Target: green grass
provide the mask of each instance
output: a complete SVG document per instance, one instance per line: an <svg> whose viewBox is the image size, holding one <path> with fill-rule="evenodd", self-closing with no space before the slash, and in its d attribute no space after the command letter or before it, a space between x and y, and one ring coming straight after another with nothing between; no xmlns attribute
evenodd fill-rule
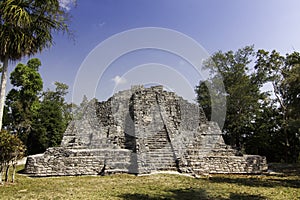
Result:
<svg viewBox="0 0 300 200"><path fill-rule="evenodd" d="M0 187L0 199L115 199L142 200L146 199L150 200L175 199L215 199L219 200L232 199L258 199L276 199L280 200L285 199L300 199L300 183L298 170L291 173L285 173L277 175L214 175L209 177L195 178L177 175L165 174L160 174L145 176L137 176L124 174L107 176L52 177L44 178L32 178L19 174L17 175L15 184L7 183Z"/></svg>

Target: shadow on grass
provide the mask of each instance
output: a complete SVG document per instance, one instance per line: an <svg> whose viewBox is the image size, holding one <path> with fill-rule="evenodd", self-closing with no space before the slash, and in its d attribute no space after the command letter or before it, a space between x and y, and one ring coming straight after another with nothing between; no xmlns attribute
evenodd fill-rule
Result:
<svg viewBox="0 0 300 200"><path fill-rule="evenodd" d="M269 163L268 166L270 171L281 173L285 175L286 176L300 176L300 163L294 164L278 163Z"/></svg>
<svg viewBox="0 0 300 200"><path fill-rule="evenodd" d="M171 190L167 191L172 193L167 195L161 196L157 195L155 196L151 196L147 194L124 194L119 196L120 198L128 200L167 200L171 199L176 200L241 200L239 199L246 200L264 200L268 198L258 195L241 194L231 193L229 198L215 197L209 197L204 189L183 189L181 190Z"/></svg>
<svg viewBox="0 0 300 200"><path fill-rule="evenodd" d="M183 200L194 199L209 199L207 195L205 190L201 189L192 189L186 188L188 189L176 190L169 190L167 191L172 193L171 194L161 195L151 195L151 196L147 194L124 194L120 196L118 197L120 197L127 200L158 200L177 199Z"/></svg>
<svg viewBox="0 0 300 200"><path fill-rule="evenodd" d="M268 198L259 195L255 195L243 194L239 194L231 193L230 198L228 199L233 200L265 200Z"/></svg>
<svg viewBox="0 0 300 200"><path fill-rule="evenodd" d="M285 187L300 188L300 179L296 180L292 180L279 178L273 177L275 178L268 178L264 179L256 178L240 178L232 177L234 178L226 177L221 177L215 176L217 177L210 177L210 179L208 179L212 182L219 183L230 183L247 186L260 187L278 187L282 186Z"/></svg>

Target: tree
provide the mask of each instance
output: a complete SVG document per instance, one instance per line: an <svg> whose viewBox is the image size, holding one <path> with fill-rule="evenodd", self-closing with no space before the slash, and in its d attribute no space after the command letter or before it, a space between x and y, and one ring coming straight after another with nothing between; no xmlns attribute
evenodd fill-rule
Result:
<svg viewBox="0 0 300 200"><path fill-rule="evenodd" d="M227 109L225 123L223 129L224 137L225 141L236 148L241 149L243 145L245 137L253 131L253 121L260 106L260 101L266 96L260 92L261 82L254 72L251 72L251 68L250 65L255 54L254 50L252 46L247 46L247 47L240 49L236 52L230 51L224 53L220 51L214 54L206 64L206 67L212 72L218 71L219 75L213 75L207 82L201 82L196 88L199 104L203 107L206 114L209 118L212 103L219 104L218 99L222 96L226 98ZM219 84L217 83L223 80L226 93L216 90L210 90L209 88ZM216 92L208 94L208 91L216 91ZM218 107L222 108L222 104Z"/></svg>
<svg viewBox="0 0 300 200"><path fill-rule="evenodd" d="M4 122L4 125L10 130L17 133L17 134L23 142L24 144L28 144L28 136L32 128L32 125L34 118L37 114L40 106L39 97L43 87L43 82L41 77L38 71L41 64L40 59L34 58L28 61L26 65L19 63L15 68L10 77L11 83L14 87L8 94L6 101L7 118Z"/></svg>
<svg viewBox="0 0 300 200"><path fill-rule="evenodd" d="M285 162L296 162L298 158L300 150L300 107L299 109L300 101L300 55L298 52L294 52L285 56L281 56L279 53L274 50L271 53L260 49L257 53L257 59L255 67L260 74L265 74L264 79L272 84L275 97L278 104L279 111L281 118L280 126L280 130L283 135L285 148L284 149L285 154L284 158Z"/></svg>
<svg viewBox="0 0 300 200"><path fill-rule="evenodd" d="M16 66L10 77L13 88L8 94L7 96L5 109L4 124L7 130L16 134L23 142L26 145L28 154L32 154L44 152L46 148L59 145L62 139L62 135L66 128L68 123L71 119L71 105L65 101L65 96L67 93L68 87L66 84L55 82L56 87L55 91L47 90L46 92L42 92L43 82L41 77L38 71L41 63L38 59L34 58L29 60L26 65L21 63Z"/></svg>
<svg viewBox="0 0 300 200"><path fill-rule="evenodd" d="M248 133L245 139L245 147L246 153L266 156L269 162L280 162L284 154L281 152L284 152L284 146L282 143L283 139L279 131L280 129L280 115L273 99L265 99L262 103L259 110L256 114L253 123L252 122L253 128L253 132Z"/></svg>
<svg viewBox="0 0 300 200"><path fill-rule="evenodd" d="M56 87L55 91L48 90L43 93L41 104L33 124L32 129L29 136L28 151L29 154L34 154L44 152L48 147L59 146L61 142L63 134L71 118L70 104L66 103L65 96L67 93L68 86L62 83L56 82Z"/></svg>
<svg viewBox="0 0 300 200"><path fill-rule="evenodd" d="M44 100L56 102L60 107L60 109L62 112L64 120L67 124L72 118L71 110L73 104L68 104L65 99L65 97L68 93L69 86L63 83L57 82L55 82L54 85L56 86L55 91L52 91L48 89L43 95L44 96Z"/></svg>
<svg viewBox="0 0 300 200"><path fill-rule="evenodd" d="M211 114L212 110L211 101L213 101L214 98L211 98L209 87L211 87L211 82L209 81L200 81L199 85L197 87L196 85L195 91L197 95L197 101L201 106L205 114L207 119L210 121L211 119Z"/></svg>
<svg viewBox="0 0 300 200"><path fill-rule="evenodd" d="M2 174L4 169L5 171L5 180L7 183L8 179L8 173L10 165L14 166L13 167L12 180L13 183L15 179L15 173L17 160L22 158L24 156L25 148L20 139L15 135L11 134L6 131L1 131L0 138L0 182L2 185Z"/></svg>
<svg viewBox="0 0 300 200"><path fill-rule="evenodd" d="M230 144L235 147L239 148L243 147L246 153L265 155L268 160L276 162L297 162L300 158L300 57L300 53L296 52L283 56L275 51L269 52L262 50L254 52L253 47L246 47L235 52L229 51L224 53L220 52L215 53L205 66L211 71L212 75L209 80L200 83L196 88L198 102L203 108L209 119L212 114L212 104L219 104L218 100L220 96L225 96L227 101L227 108L225 124L223 130L225 142ZM272 83L274 96L271 95L270 91L264 92L261 91L262 86L267 83ZM223 77L226 93L220 91L214 86L223 80L219 77ZM219 75L212 74L219 70Z"/></svg>
<svg viewBox="0 0 300 200"><path fill-rule="evenodd" d="M2 127L3 111L4 110L5 94L8 72L8 62L18 60L25 56L30 56L42 51L44 49L50 47L53 43L53 36L52 38L53 31L64 32L68 32L68 26L66 22L68 18L65 10L59 6L59 0L2 0L0 3L0 60L3 64L1 81L0 96L0 131Z"/></svg>

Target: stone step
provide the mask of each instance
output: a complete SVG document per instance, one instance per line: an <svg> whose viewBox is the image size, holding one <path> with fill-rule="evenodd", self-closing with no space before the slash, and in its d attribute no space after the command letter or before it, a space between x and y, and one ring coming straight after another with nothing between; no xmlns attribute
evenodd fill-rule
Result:
<svg viewBox="0 0 300 200"><path fill-rule="evenodd" d="M145 163L147 164L158 165L156 166L163 165L170 165L175 166L175 162L174 161L170 161L166 162L168 161L161 162L163 161L158 161L146 160Z"/></svg>
<svg viewBox="0 0 300 200"><path fill-rule="evenodd" d="M167 156L171 155L172 157L174 155L173 152L147 152L146 155L156 156L156 155L160 156L164 155Z"/></svg>
<svg viewBox="0 0 300 200"><path fill-rule="evenodd" d="M175 164L169 163L147 163L143 166L145 166L153 168L163 168L176 167Z"/></svg>
<svg viewBox="0 0 300 200"><path fill-rule="evenodd" d="M174 165L176 165L174 161L174 163L170 162L145 162L146 166L159 167L169 166L172 167L177 167Z"/></svg>
<svg viewBox="0 0 300 200"><path fill-rule="evenodd" d="M107 165L112 166L117 169L127 169L128 167L129 165L130 167L130 162L112 162Z"/></svg>
<svg viewBox="0 0 300 200"><path fill-rule="evenodd" d="M177 168L174 166L161 165L159 166L147 166L148 169L155 170L176 170L177 172Z"/></svg>
<svg viewBox="0 0 300 200"><path fill-rule="evenodd" d="M167 152L172 153L173 153L172 149L170 148L164 148L152 149L150 147L148 152L152 152L163 153L169 153Z"/></svg>
<svg viewBox="0 0 300 200"><path fill-rule="evenodd" d="M174 160L173 154L145 154L145 156L155 159L155 158L159 158L159 159L163 158L167 160L168 159L173 159Z"/></svg>
<svg viewBox="0 0 300 200"><path fill-rule="evenodd" d="M154 141L147 141L148 146L150 144L155 144L160 143L167 144L170 142L166 141L158 141L152 140Z"/></svg>
<svg viewBox="0 0 300 200"><path fill-rule="evenodd" d="M149 161L154 162L163 162L161 163L166 162L175 162L174 158L169 158L171 157L167 158L169 157L165 158L167 157L146 157L146 159L144 160L151 162Z"/></svg>
<svg viewBox="0 0 300 200"><path fill-rule="evenodd" d="M163 157L167 159L168 158L173 158L173 154L146 154L147 156L161 158Z"/></svg>
<svg viewBox="0 0 300 200"><path fill-rule="evenodd" d="M166 147L168 147L171 151L171 148L167 146L165 145L159 145L161 146L155 145L157 146L148 146L148 147L150 151L154 151L162 149L166 149Z"/></svg>
<svg viewBox="0 0 300 200"><path fill-rule="evenodd" d="M162 153L158 154L154 153L146 153L145 155L153 157L164 157L168 158L169 157L173 157L174 154L172 153Z"/></svg>
<svg viewBox="0 0 300 200"><path fill-rule="evenodd" d="M151 141L152 139L152 141L155 140L160 141L169 142L166 136L164 135L159 135L161 136L151 137L146 138Z"/></svg>
<svg viewBox="0 0 300 200"><path fill-rule="evenodd" d="M156 159L148 158L144 161L150 163L175 163L175 160L173 159Z"/></svg>
<svg viewBox="0 0 300 200"><path fill-rule="evenodd" d="M150 152L152 153L148 152L148 153L143 154L148 156L155 157L164 157L168 158L169 157L173 157L174 154L172 152L168 153L160 153Z"/></svg>
<svg viewBox="0 0 300 200"><path fill-rule="evenodd" d="M172 153L146 153L145 155L153 157L164 157L168 158L169 157L173 157L174 154Z"/></svg>

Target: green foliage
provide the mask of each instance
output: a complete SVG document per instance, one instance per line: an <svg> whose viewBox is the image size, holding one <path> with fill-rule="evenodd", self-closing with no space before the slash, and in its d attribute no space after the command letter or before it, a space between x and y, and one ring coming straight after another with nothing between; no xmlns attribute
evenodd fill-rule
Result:
<svg viewBox="0 0 300 200"><path fill-rule="evenodd" d="M6 107L9 112L8 121L6 125L9 125L11 130L16 131L21 139L26 145L28 142L28 135L31 130L34 117L37 113L39 109L40 105L39 98L39 94L42 90L43 84L42 79L38 71L39 67L42 63L37 59L32 59L28 61L27 65L20 63L16 66L10 77L11 83L14 87L8 94L6 100Z"/></svg>
<svg viewBox="0 0 300 200"><path fill-rule="evenodd" d="M29 136L30 139L28 144L29 154L32 154L44 152L48 147L59 146L61 142L63 134L70 120L71 116L69 109L69 104L66 103L64 97L67 93L68 86L62 83L56 82L56 87L55 91L48 90L42 94L43 99L41 102L40 107L34 121L33 128Z"/></svg>
<svg viewBox="0 0 300 200"><path fill-rule="evenodd" d="M195 93L196 91L197 97L197 101L201 106L208 120L211 120L211 111L212 113L211 101L212 101L216 98L211 98L210 92L211 91L207 88L211 86L211 83L208 81L200 81L199 86L196 86Z"/></svg>
<svg viewBox="0 0 300 200"><path fill-rule="evenodd" d="M0 129L1 131L4 109L5 93L8 74L8 64L9 60L15 61L20 59L25 56L30 56L42 51L44 49L50 47L53 43L53 32L56 31L58 32L69 33L67 24L68 16L65 10L59 6L59 0L1 0L0 5L0 61L3 62L2 75L0 86ZM30 62L28 66L34 68L36 63L33 60L33 64L32 67ZM26 82L28 80L22 80Z"/></svg>
<svg viewBox="0 0 300 200"><path fill-rule="evenodd" d="M4 0L0 2L0 53L0 59L2 62L6 56L10 60L17 60L24 56L30 56L52 45L53 42L52 31L59 31L68 32L68 27L66 21L68 17L66 13L59 5L58 0Z"/></svg>
<svg viewBox="0 0 300 200"><path fill-rule="evenodd" d="M4 123L5 127L12 132L15 132L27 147L28 154L40 153L46 150L46 148L59 145L63 134L71 117L70 105L65 102L65 96L69 87L65 84L57 82L55 83L56 87L55 91L48 90L42 93L43 82L38 70L42 62L35 58L29 60L26 65L19 63L11 74L10 80L14 88L8 93L6 103L6 113Z"/></svg>
<svg viewBox="0 0 300 200"><path fill-rule="evenodd" d="M220 51L214 54L209 62L206 63L206 66L211 72L218 71L220 75L214 75L204 84L202 81L196 89L198 96L198 102L204 109L206 115L210 118L211 103L220 104L218 101L221 97L226 98L227 110L225 123L223 129L225 141L235 147L241 149L243 145L243 141L246 134L253 132L253 127L252 123L255 117L255 114L258 110L260 106L259 101L265 96L259 92L260 85L256 83L257 77L251 73L249 65L251 62L254 55L253 47L248 46L235 52L230 51L224 53ZM212 87L219 88L214 85L218 85L220 81L223 81L226 93L218 90L208 90L207 88ZM218 109L226 109L223 105L219 105ZM209 91L217 91L213 93Z"/></svg>
<svg viewBox="0 0 300 200"><path fill-rule="evenodd" d="M52 101L44 101L41 103L41 107L37 116L37 120L33 125L33 129L29 136L30 140L29 141L28 147L30 151L27 153L32 154L44 152L48 147L59 146L62 138L62 135L66 128L66 123L63 117L60 105L56 102Z"/></svg>
<svg viewBox="0 0 300 200"><path fill-rule="evenodd" d="M63 117L68 123L72 118L71 112L72 106L72 104L68 104L65 100L65 96L67 95L68 91L68 85L59 82L55 82L54 85L56 86L55 91L51 91L48 89L43 95L44 101L51 101L56 102L56 104L60 106L60 110L62 111Z"/></svg>
<svg viewBox="0 0 300 200"><path fill-rule="evenodd" d="M21 140L15 135L11 134L6 131L1 131L0 138L0 164L7 163L16 157L18 158L18 159L23 157L24 156L25 148Z"/></svg>
<svg viewBox="0 0 300 200"><path fill-rule="evenodd" d="M0 134L0 183L2 183L2 176L3 170L6 170L5 177L6 182L8 179L8 170L10 165L12 165L15 167L17 160L23 158L25 151L25 147L20 139L15 135L10 134L6 131L1 131ZM14 175L13 173L13 179L12 179L14 182Z"/></svg>
<svg viewBox="0 0 300 200"><path fill-rule="evenodd" d="M267 101L263 103L260 108L260 112L256 112L255 120L253 124L253 129L254 131L248 134L245 139L245 149L246 153L251 154L262 155L267 157L268 162L280 162L284 156L284 146L283 144L284 138L281 137L280 131L280 115L276 106L266 100Z"/></svg>
<svg viewBox="0 0 300 200"><path fill-rule="evenodd" d="M260 49L256 54L252 47L246 47L235 52L229 51L224 53L220 52L215 53L210 60L206 62L206 66L212 74L210 79L204 82L200 82L196 89L197 99L209 119L211 119L213 104L219 105L220 96L225 96L227 105L226 119L223 129L225 142L230 144L235 147L244 149L247 153L265 155L269 161L284 162L296 162L300 154L300 73L300 55L297 51L282 57L277 51L268 52ZM275 99L271 99L270 93L261 91L262 86L266 83L272 83ZM215 85L218 85L220 81L224 82L226 93L219 91ZM219 71L219 75L213 72ZM222 108L222 104L218 107Z"/></svg>
<svg viewBox="0 0 300 200"><path fill-rule="evenodd" d="M276 100L279 106L280 119L279 123L280 129L278 130L280 134L279 135L284 146L283 150L284 154L284 158L285 162L296 162L300 153L300 107L299 109L300 101L300 55L298 52L294 52L285 56L281 56L279 53L274 50L271 53L263 50L259 50L257 54L257 59L255 67L260 74L265 74L265 80L272 84Z"/></svg>

